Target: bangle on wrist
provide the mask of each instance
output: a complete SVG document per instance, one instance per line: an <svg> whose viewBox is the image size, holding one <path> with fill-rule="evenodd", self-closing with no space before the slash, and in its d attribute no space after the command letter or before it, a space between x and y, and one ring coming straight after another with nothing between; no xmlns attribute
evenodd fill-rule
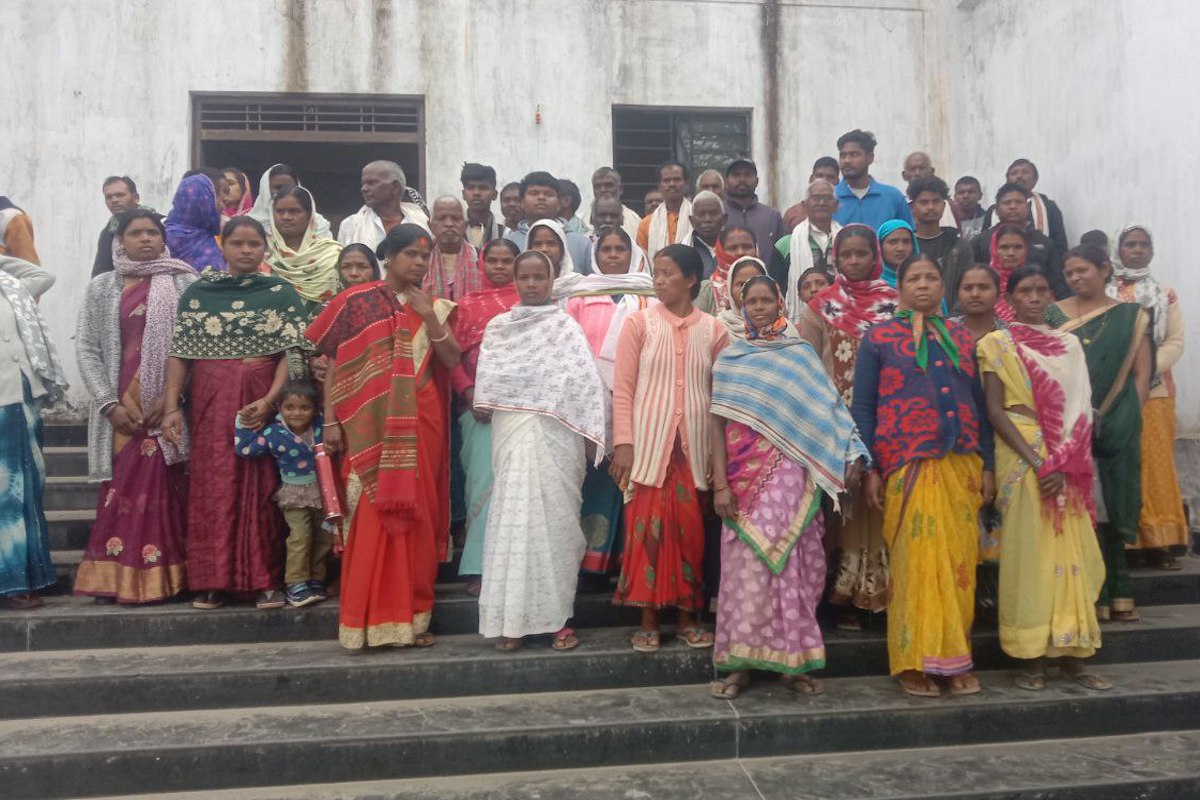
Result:
<svg viewBox="0 0 1200 800"><path fill-rule="evenodd" d="M443 334L439 337L431 337L430 340L431 343L439 343L444 341L448 339L450 335L449 329L444 329Z"/></svg>

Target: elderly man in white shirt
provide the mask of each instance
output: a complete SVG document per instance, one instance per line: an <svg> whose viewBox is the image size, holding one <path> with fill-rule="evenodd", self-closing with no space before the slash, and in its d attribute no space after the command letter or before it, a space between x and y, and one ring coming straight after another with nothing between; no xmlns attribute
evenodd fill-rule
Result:
<svg viewBox="0 0 1200 800"><path fill-rule="evenodd" d="M406 177L400 165L390 161L373 161L362 169L361 189L364 205L357 213L344 219L339 227L337 240L344 245L361 242L374 250L392 227L402 223L416 224L428 229L429 225L428 217L418 205L403 199L406 195Z"/></svg>

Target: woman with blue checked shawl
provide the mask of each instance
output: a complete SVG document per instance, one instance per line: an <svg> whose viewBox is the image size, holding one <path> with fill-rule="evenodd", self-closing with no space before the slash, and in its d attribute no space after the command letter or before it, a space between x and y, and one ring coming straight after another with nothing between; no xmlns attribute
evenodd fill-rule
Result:
<svg viewBox="0 0 1200 800"><path fill-rule="evenodd" d="M746 339L733 339L714 364L711 412L714 426L714 506L724 521L721 539L721 573L714 664L725 676L710 686L714 698L735 698L748 683L751 668L775 672L786 686L803 694L819 694L824 687L808 673L825 665L823 640L815 614L825 583L824 522L820 504L824 493L836 500L849 484L856 483L867 453L850 415L812 346L798 337L783 315L783 297L776 283L765 275L748 280L741 295Z"/></svg>

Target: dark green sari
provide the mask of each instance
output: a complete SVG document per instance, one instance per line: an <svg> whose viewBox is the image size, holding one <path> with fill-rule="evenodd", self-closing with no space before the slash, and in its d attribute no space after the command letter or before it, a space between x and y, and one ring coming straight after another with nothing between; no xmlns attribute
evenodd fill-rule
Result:
<svg viewBox="0 0 1200 800"><path fill-rule="evenodd" d="M1116 611L1133 611L1133 586L1124 552L1125 546L1136 541L1141 510L1141 404L1133 377L1132 362L1147 332L1148 317L1137 303L1119 303L1076 319L1069 319L1056 304L1049 308L1046 316L1048 324L1074 334L1081 341L1086 357L1092 389L1092 405L1096 411L1093 450L1107 521L1098 525L1108 575L1099 603Z"/></svg>

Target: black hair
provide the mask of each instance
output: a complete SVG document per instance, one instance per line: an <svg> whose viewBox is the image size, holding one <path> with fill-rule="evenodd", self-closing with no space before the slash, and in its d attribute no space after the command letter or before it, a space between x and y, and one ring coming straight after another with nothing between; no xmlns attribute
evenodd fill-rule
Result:
<svg viewBox="0 0 1200 800"><path fill-rule="evenodd" d="M766 285L770 288L773 294L777 299L782 297L782 292L777 282L771 277L765 273L753 277L743 284L741 292L741 298L744 304L745 297L747 293L752 286L761 284Z"/></svg>
<svg viewBox="0 0 1200 800"><path fill-rule="evenodd" d="M730 283L733 282L735 275L747 267L752 267L759 271L759 275L767 275L765 267L759 263L759 259L749 260L754 257L744 257L739 259L731 266L728 278Z"/></svg>
<svg viewBox="0 0 1200 800"><path fill-rule="evenodd" d="M878 259L881 252L879 238L869 226L859 225L849 225L839 230L834 239L833 251L838 250L845 240L856 237L864 239L868 242L872 255Z"/></svg>
<svg viewBox="0 0 1200 800"><path fill-rule="evenodd" d="M1027 200L1031 195L1030 191L1023 186L1013 182L1007 182L997 190L995 197L996 202L999 203L1001 197L1013 193L1021 193Z"/></svg>
<svg viewBox="0 0 1200 800"><path fill-rule="evenodd" d="M464 164L460 173L460 181L464 188L468 182L483 182L495 187L497 183L497 178L495 169L490 166L471 162Z"/></svg>
<svg viewBox="0 0 1200 800"><path fill-rule="evenodd" d="M1103 230L1090 230L1080 236L1080 245L1093 245L1107 249L1109 245L1108 235Z"/></svg>
<svg viewBox="0 0 1200 800"><path fill-rule="evenodd" d="M831 271L827 267L817 266L815 265L803 271L800 275L797 281L797 287L801 284L807 276L816 273L825 277L828 283L832 284L835 278Z"/></svg>
<svg viewBox="0 0 1200 800"><path fill-rule="evenodd" d="M379 262L376 255L369 246L360 242L356 242L347 245L340 251L335 268L340 269L347 254L356 252L365 256L372 270L375 281L381 279L381 272Z"/></svg>
<svg viewBox="0 0 1200 800"><path fill-rule="evenodd" d="M540 251L527 250L519 254L514 264L513 272L514 280L516 279L520 264L524 261L533 260L529 257L536 257L539 263L543 263L549 267L550 278L558 278L558 270L549 257Z"/></svg>
<svg viewBox="0 0 1200 800"><path fill-rule="evenodd" d="M1000 283L1000 278L997 272L989 265L976 263L969 266L964 270L960 278L960 287L967 274L976 271L982 271L988 276L999 294L1002 290Z"/></svg>
<svg viewBox="0 0 1200 800"><path fill-rule="evenodd" d="M1032 170L1036 181L1040 177L1036 166L1033 162L1026 158L1018 158L1010 164L1006 171L1006 175L1014 168L1018 166L1028 165Z"/></svg>
<svg viewBox="0 0 1200 800"><path fill-rule="evenodd" d="M276 203L283 199L291 197L297 200L310 217L313 213L313 203L311 195L305 188L298 185L282 189L273 196L271 201L272 209Z"/></svg>
<svg viewBox="0 0 1200 800"><path fill-rule="evenodd" d="M824 156L817 159L814 163L810 174L815 174L818 169L825 167L832 168L840 173L840 164L836 158L828 156Z"/></svg>
<svg viewBox="0 0 1200 800"><path fill-rule="evenodd" d="M1000 239L1009 234L1017 234L1025 241L1027 248L1029 238L1026 230L1023 226L1013 223L1002 223L995 228L995 241L998 245Z"/></svg>
<svg viewBox="0 0 1200 800"><path fill-rule="evenodd" d="M108 187L107 186L117 182L123 182L131 194L138 194L137 186L132 178L123 175L119 176L114 175L106 178L102 184L102 190Z"/></svg>
<svg viewBox="0 0 1200 800"><path fill-rule="evenodd" d="M141 219L149 219L158 229L165 239L166 234L164 225L160 216L157 212L148 209L138 208L133 208L118 215L118 223L115 233L118 237L124 235L129 226L134 220Z"/></svg>
<svg viewBox="0 0 1200 800"><path fill-rule="evenodd" d="M1063 264L1070 258L1078 258L1089 262L1099 270L1102 270L1107 264L1111 269L1111 263L1107 252L1105 249L1094 244L1082 244L1068 250L1063 256Z"/></svg>
<svg viewBox="0 0 1200 800"><path fill-rule="evenodd" d="M982 187L980 182L977 178L967 175L959 178L955 183L955 188L964 184L970 184L975 186L980 192L982 195Z"/></svg>
<svg viewBox="0 0 1200 800"><path fill-rule="evenodd" d="M504 185L500 191L502 193L511 190L517 190L520 194L522 191L522 183L514 181L508 183Z"/></svg>
<svg viewBox="0 0 1200 800"><path fill-rule="evenodd" d="M1041 276L1046 282L1049 287L1049 280L1044 271L1038 265L1026 265L1015 270L1010 275L1007 281L1005 289L1005 293L1010 295L1014 293L1016 289L1023 280L1033 276Z"/></svg>
<svg viewBox="0 0 1200 800"><path fill-rule="evenodd" d="M665 257L674 262L686 278L690 277L695 279L690 292L692 301L697 298L704 275L704 264L699 254L693 247L682 244L672 244L663 248L654 256L655 260Z"/></svg>
<svg viewBox="0 0 1200 800"><path fill-rule="evenodd" d="M603 240L609 236L614 235L618 236L625 245L632 251L632 241L629 235L621 225L611 227L606 227L599 229L596 233L596 248L598 249Z"/></svg>
<svg viewBox="0 0 1200 800"><path fill-rule="evenodd" d="M257 220L250 216L243 215L236 216L227 221L221 230L221 238L223 241L232 235L235 230L241 227L249 227L255 230L266 243L267 237L266 231L263 225Z"/></svg>
<svg viewBox="0 0 1200 800"><path fill-rule="evenodd" d="M268 176L268 184L270 179L282 174L288 175L294 179L299 186L300 180L298 171L293 167L287 164L276 164L269 169Z"/></svg>
<svg viewBox="0 0 1200 800"><path fill-rule="evenodd" d="M935 175L930 175L918 178L910 182L907 187L907 196L910 201L915 201L919 195L926 192L933 193L944 200L948 200L950 196L950 190L946 183L939 177Z"/></svg>
<svg viewBox="0 0 1200 800"><path fill-rule="evenodd" d="M544 171L535 171L526 175L519 184L521 195L523 198L529 189L536 186L549 188L553 190L556 194L561 196L562 190L559 182L551 173Z"/></svg>
<svg viewBox="0 0 1200 800"><path fill-rule="evenodd" d="M290 396L294 396L309 400L313 405L315 410L317 405L318 393L316 386L310 378L292 378L287 381L280 391L278 396L280 405L282 405L284 399Z"/></svg>
<svg viewBox="0 0 1200 800"><path fill-rule="evenodd" d="M749 234L750 238L757 248L758 244L757 239L753 231L745 226L726 226L721 230L718 236L718 240L722 245L726 244L728 236L735 232L743 232Z"/></svg>
<svg viewBox="0 0 1200 800"><path fill-rule="evenodd" d="M566 179L559 179L560 191L560 197L566 197L571 201L572 207L572 214L578 211L582 203L582 196L579 187L573 181Z"/></svg>
<svg viewBox="0 0 1200 800"><path fill-rule="evenodd" d="M661 183L663 170L669 168L677 168L681 170L683 179L685 182L690 180L689 170L686 165L679 161L675 160L670 160L660 163L656 170L656 180Z"/></svg>
<svg viewBox="0 0 1200 800"><path fill-rule="evenodd" d="M913 265L918 263L927 262L933 265L940 278L943 274L942 267L938 261L929 254L925 253L914 253L902 262L897 271L897 286L902 285L906 275Z"/></svg>
<svg viewBox="0 0 1200 800"><path fill-rule="evenodd" d="M432 251L435 244L431 233L422 226L411 223L403 223L393 227L376 248L376 255L381 260L400 252L415 242L423 239L427 241Z"/></svg>
<svg viewBox="0 0 1200 800"><path fill-rule="evenodd" d="M222 176L227 172L235 174L239 179L239 182L244 182L248 184L248 178L244 172L240 168L228 166L221 169Z"/></svg>
<svg viewBox="0 0 1200 800"><path fill-rule="evenodd" d="M483 245L480 256L481 260L486 260L487 256L494 247L499 246L507 246L514 258L518 257L521 252L517 245L510 240L501 237L490 240Z"/></svg>
<svg viewBox="0 0 1200 800"><path fill-rule="evenodd" d="M876 138L872 132L855 129L844 134L838 138L836 142L839 152L845 144L851 143L855 143L860 145L866 153L873 154L877 144Z"/></svg>

